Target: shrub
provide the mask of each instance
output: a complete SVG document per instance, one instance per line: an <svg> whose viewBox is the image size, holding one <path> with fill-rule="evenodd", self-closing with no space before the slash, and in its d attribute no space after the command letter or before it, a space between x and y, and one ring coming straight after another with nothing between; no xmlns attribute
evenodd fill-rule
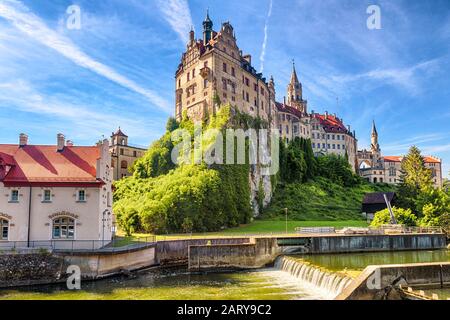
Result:
<svg viewBox="0 0 450 320"><path fill-rule="evenodd" d="M392 209L398 224L409 226L417 226L417 218L410 209L405 209L393 207ZM371 223L371 226L376 227L391 223L391 219L390 214L388 209L384 209L375 213L374 219Z"/></svg>

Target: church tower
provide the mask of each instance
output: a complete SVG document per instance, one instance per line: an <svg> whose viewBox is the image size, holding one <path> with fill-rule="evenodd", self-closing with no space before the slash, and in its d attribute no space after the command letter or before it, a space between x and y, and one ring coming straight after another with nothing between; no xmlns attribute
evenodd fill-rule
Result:
<svg viewBox="0 0 450 320"><path fill-rule="evenodd" d="M302 99L302 85L298 79L298 78L295 67L295 63L293 60L293 68L291 76L290 82L287 88L287 104L299 110L304 113L308 112L307 111L306 107L306 103L307 102Z"/></svg>

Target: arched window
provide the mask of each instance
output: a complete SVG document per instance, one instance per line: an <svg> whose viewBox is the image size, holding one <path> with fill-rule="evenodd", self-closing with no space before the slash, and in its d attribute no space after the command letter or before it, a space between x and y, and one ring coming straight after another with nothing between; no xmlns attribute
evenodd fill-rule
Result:
<svg viewBox="0 0 450 320"><path fill-rule="evenodd" d="M0 220L0 233L1 231L0 238L1 236L0 240L8 240L9 226L9 222L7 220L1 219Z"/></svg>
<svg viewBox="0 0 450 320"><path fill-rule="evenodd" d="M121 168L123 169L127 169L128 168L128 164L126 160L122 160L124 161L121 161Z"/></svg>
<svg viewBox="0 0 450 320"><path fill-rule="evenodd" d="M52 233L53 239L74 239L74 232L75 222L73 218L65 217L58 217L53 220L53 231Z"/></svg>

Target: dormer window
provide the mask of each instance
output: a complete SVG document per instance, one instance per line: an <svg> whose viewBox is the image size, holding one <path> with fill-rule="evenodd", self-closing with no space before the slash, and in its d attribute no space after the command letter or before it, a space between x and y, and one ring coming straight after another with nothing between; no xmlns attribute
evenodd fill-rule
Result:
<svg viewBox="0 0 450 320"><path fill-rule="evenodd" d="M47 203L52 202L52 195L51 190L47 189L46 190L45 189L43 193L42 202L43 202Z"/></svg>
<svg viewBox="0 0 450 320"><path fill-rule="evenodd" d="M10 202L16 203L19 202L19 191L17 190L11 190L10 198Z"/></svg>

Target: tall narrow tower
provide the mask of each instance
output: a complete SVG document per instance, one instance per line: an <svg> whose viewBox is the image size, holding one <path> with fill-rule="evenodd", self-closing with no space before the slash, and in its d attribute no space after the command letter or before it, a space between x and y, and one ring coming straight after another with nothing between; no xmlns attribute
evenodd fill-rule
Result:
<svg viewBox="0 0 450 320"><path fill-rule="evenodd" d="M302 85L299 81L297 75L295 67L295 63L293 59L293 67L290 82L287 89L287 101L288 105L295 106L293 105L297 102L301 102L302 100Z"/></svg>
<svg viewBox="0 0 450 320"><path fill-rule="evenodd" d="M207 11L205 20L203 22L203 39L204 45L206 45L208 44L212 37L213 29L213 23L209 16L209 8Z"/></svg>
<svg viewBox="0 0 450 320"><path fill-rule="evenodd" d="M375 167L377 166L378 162L381 157L381 151L380 146L378 142L378 133L376 128L375 121L373 121L371 139L371 150L373 158L372 160L373 162L372 166Z"/></svg>

